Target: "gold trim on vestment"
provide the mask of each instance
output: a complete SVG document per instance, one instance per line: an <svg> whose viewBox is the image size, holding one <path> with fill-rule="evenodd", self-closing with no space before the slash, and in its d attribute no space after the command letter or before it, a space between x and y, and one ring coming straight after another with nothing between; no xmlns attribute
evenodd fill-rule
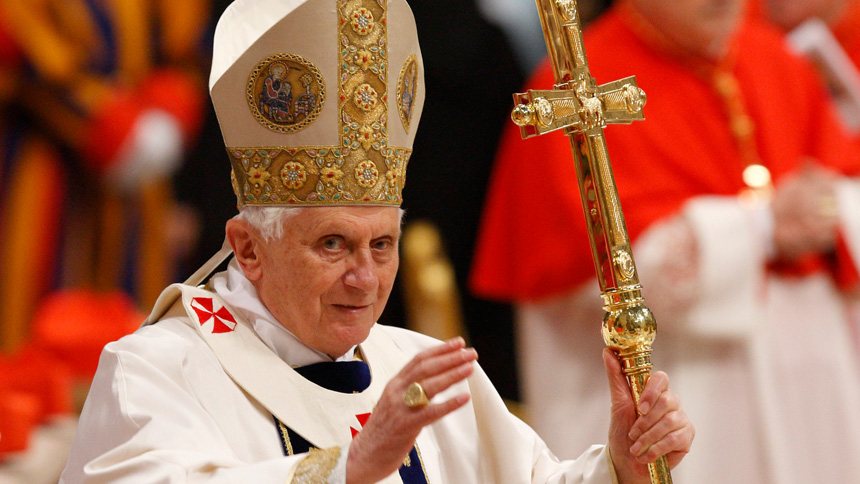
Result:
<svg viewBox="0 0 860 484"><path fill-rule="evenodd" d="M287 456L293 456L294 452L289 435L288 429L283 423L278 420L279 430L283 439Z"/></svg>
<svg viewBox="0 0 860 484"><path fill-rule="evenodd" d="M332 473L335 468L340 457L341 451L341 447L333 447L331 448L322 450L314 448L310 449L307 456L297 465L296 471L292 480L292 484L318 484L328 482L328 478Z"/></svg>

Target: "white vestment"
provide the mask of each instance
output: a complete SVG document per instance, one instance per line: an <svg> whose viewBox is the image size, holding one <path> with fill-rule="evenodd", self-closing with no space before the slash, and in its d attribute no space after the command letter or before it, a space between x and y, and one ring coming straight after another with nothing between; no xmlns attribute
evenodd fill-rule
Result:
<svg viewBox="0 0 860 484"><path fill-rule="evenodd" d="M359 394L335 394L303 379L289 367L323 361L328 358L308 348L276 322L257 297L252 286L232 262L227 272L216 275L210 283L214 293L188 286L176 287L166 294L182 294L163 319L105 347L82 417L62 483L289 483L306 454L285 457L273 415L318 447L342 451L333 470L319 482L343 482L351 430L361 430L358 413L371 411L386 382L416 353L440 343L428 337L398 328L375 325L368 339L358 347L372 374L371 386ZM471 377L436 397L443 400L468 391L472 397L469 404L422 430L415 442L429 483L608 483L616 481L605 446L591 446L576 460L558 461L533 430L511 414L479 366ZM396 471L383 482L401 482ZM211 331L217 322L223 325L221 333Z"/></svg>
<svg viewBox="0 0 860 484"><path fill-rule="evenodd" d="M690 199L680 215L691 228L698 250L698 272L687 278L666 267L678 265L673 223L656 224L637 241L634 252L646 302L655 315L659 327L652 357L655 370L665 370L697 432L690 452L673 471L674 482L704 484L833 484L860 483L860 373L858 369L856 337L856 301L846 300L824 271L803 277L778 276L766 270L767 238L761 236L761 218L732 197L711 197ZM609 393L602 381L602 340L600 333L603 314L597 282L593 280L566 295L536 303L520 304L517 309L519 350L524 392L531 425L560 457L566 457L584 442L603 437L609 419L603 410L609 403ZM860 260L860 182L842 180L838 189L841 229L855 263ZM566 432L562 421L574 414L585 424L576 433Z"/></svg>

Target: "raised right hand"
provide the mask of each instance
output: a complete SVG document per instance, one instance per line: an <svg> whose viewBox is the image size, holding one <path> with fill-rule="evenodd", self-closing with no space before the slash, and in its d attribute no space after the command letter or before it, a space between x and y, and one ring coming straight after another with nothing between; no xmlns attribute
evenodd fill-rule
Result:
<svg viewBox="0 0 860 484"><path fill-rule="evenodd" d="M458 337L417 354L387 385L371 416L351 444L347 459L346 484L360 484L377 482L396 471L411 449L421 429L425 426L433 423L466 404L470 398L469 394L460 394L444 402L428 404L422 407L409 407L404 403L403 396L408 386L417 381L430 399L471 375L473 371L473 362L478 359L475 349L466 349L464 340Z"/></svg>

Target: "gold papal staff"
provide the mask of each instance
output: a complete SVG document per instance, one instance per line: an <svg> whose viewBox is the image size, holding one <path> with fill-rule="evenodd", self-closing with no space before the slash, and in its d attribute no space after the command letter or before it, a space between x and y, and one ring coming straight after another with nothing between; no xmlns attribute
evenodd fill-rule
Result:
<svg viewBox="0 0 860 484"><path fill-rule="evenodd" d="M656 323L651 312L645 305L607 152L603 129L607 123L625 124L644 119L642 111L646 99L645 94L637 85L634 76L598 86L589 71L575 0L536 0L540 18L556 82L552 90L534 90L514 95L513 121L520 127L522 137L527 138L562 129L570 140L592 253L604 303L603 337L606 345L618 353L636 405L651 371L650 355L652 343L656 334ZM672 480L666 458L661 457L648 466L651 484L670 484Z"/></svg>

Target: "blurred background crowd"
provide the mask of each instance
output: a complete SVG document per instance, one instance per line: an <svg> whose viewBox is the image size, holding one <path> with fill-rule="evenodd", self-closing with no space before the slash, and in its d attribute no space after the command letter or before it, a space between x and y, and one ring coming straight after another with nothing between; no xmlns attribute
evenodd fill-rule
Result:
<svg viewBox="0 0 860 484"><path fill-rule="evenodd" d="M644 123L607 129L607 141L642 278L660 323L666 321L655 348L655 363L678 372L677 389L698 427L699 457L685 461L688 482L860 482L860 421L860 376L858 362L860 219L860 0L581 0L577 2L598 84L635 74L648 96ZM135 330L165 285L183 280L222 246L224 222L236 213L223 144L206 89L214 25L229 0L0 0L0 483L56 483L103 345ZM533 425L560 457L575 457L585 442L603 442L609 397L600 381L600 303L569 147L560 134L540 143L522 142L509 120L513 92L550 88L553 82L536 8L532 0L411 0L424 56L427 100L409 166L401 274L381 323L411 327L438 337L464 334L481 356L481 364L512 409ZM798 440L817 441L811 425L825 432L837 421L846 436L833 435L833 446L815 445L816 452L854 463L833 471L842 481L788 470L796 456L811 454ZM846 395L836 398L827 385L797 388L795 379L830 382ZM746 182L745 167L766 166L767 181ZM725 452L751 465L726 472ZM818 398L789 407L798 392ZM783 332L760 349L754 341ZM745 430L736 434L721 422L732 422Z"/></svg>

